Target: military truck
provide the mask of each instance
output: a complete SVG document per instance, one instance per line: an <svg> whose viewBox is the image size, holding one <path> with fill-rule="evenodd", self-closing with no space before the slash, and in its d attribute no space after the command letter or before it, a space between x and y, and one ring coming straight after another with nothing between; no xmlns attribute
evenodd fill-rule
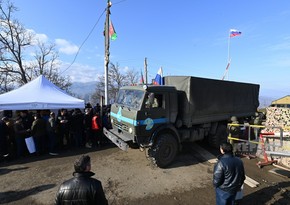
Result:
<svg viewBox="0 0 290 205"><path fill-rule="evenodd" d="M186 76L168 76L163 78L165 85L158 86L154 85L126 86L121 88L116 99L115 103L111 105L111 110L110 115L112 126L112 130L104 129L104 134L108 138L123 150L127 150L130 144L136 144L142 150L146 150L147 156L152 162L155 165L162 168L168 166L174 159L176 155L181 149L183 143L203 140L207 140L209 144L218 147L221 142L226 141L227 137L227 124L233 115L241 121L255 114L259 105L258 97L259 95L259 85L246 83L228 81Z"/></svg>

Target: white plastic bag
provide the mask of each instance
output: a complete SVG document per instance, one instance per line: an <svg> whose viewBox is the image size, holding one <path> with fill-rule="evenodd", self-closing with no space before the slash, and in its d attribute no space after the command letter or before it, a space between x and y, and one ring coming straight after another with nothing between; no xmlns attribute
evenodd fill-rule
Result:
<svg viewBox="0 0 290 205"><path fill-rule="evenodd" d="M26 145L28 149L29 153L35 153L36 151L35 144L32 136L31 136L27 138L25 138Z"/></svg>

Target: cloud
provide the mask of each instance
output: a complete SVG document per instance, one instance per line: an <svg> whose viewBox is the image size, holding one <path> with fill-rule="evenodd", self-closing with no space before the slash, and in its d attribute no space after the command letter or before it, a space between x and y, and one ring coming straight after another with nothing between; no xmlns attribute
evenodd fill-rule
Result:
<svg viewBox="0 0 290 205"><path fill-rule="evenodd" d="M88 65L80 64L76 63L70 66L68 70L69 63L67 63L63 62L61 65L61 70L60 72L64 71L62 74L62 75L70 77L72 82L87 82L96 81L98 80L100 75L102 75L102 70Z"/></svg>
<svg viewBox="0 0 290 205"><path fill-rule="evenodd" d="M49 37L45 34L36 33L33 29L27 29L27 32L31 33L34 37L32 41L32 45L36 45L39 43L37 42L43 43L47 42L49 38L47 38Z"/></svg>
<svg viewBox="0 0 290 205"><path fill-rule="evenodd" d="M48 40L48 39L47 35L43 34L37 34L36 33L35 38L41 42L47 42Z"/></svg>
<svg viewBox="0 0 290 205"><path fill-rule="evenodd" d="M79 47L71 43L64 39L55 39L55 43L58 48L59 48L59 52L68 55L72 55L77 53L79 49ZM49 39L47 35L45 34L37 33L32 29L28 29L26 30L34 36L32 43L34 45L35 45L39 42L41 43L45 43L49 41Z"/></svg>
<svg viewBox="0 0 290 205"><path fill-rule="evenodd" d="M127 66L126 66L122 69L121 67L121 71L122 70L125 72L129 71L131 69Z"/></svg>
<svg viewBox="0 0 290 205"><path fill-rule="evenodd" d="M79 47L71 43L64 39L55 39L55 43L58 48L59 46L59 52L62 53L69 55L72 55L77 53L79 49Z"/></svg>

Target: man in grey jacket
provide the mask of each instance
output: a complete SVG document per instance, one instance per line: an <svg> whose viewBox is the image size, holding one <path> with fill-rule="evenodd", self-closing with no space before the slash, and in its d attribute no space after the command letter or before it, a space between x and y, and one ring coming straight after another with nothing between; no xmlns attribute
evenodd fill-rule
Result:
<svg viewBox="0 0 290 205"><path fill-rule="evenodd" d="M94 204L103 205L107 205L108 203L103 190L102 185L100 181L91 177L95 174L91 170L91 166L90 157L87 155L83 155L80 159L76 160L74 164L75 171L73 174L74 177L62 183L57 193L56 198L55 205L77 204L88 205Z"/></svg>
<svg viewBox="0 0 290 205"><path fill-rule="evenodd" d="M220 151L222 154L214 168L213 179L213 184L215 188L216 192L216 205L234 205L236 193L240 190L243 183L245 179L245 174L244 167L243 163L241 159L233 155L233 146L229 143L223 143L220 147Z"/></svg>

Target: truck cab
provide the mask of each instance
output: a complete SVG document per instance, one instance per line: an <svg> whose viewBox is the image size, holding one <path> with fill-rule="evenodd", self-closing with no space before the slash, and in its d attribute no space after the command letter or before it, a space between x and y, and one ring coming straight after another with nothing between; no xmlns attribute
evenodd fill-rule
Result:
<svg viewBox="0 0 290 205"><path fill-rule="evenodd" d="M176 121L178 111L177 96L177 91L175 87L171 86L157 86L151 85L149 86L146 85L142 86L126 86L120 89L115 103L111 107L110 117L111 116L112 129L108 130L104 128L104 134L121 149L125 151L128 149L130 143L137 144L142 149L146 149L150 157L153 161L153 163L160 167L164 167L171 163L175 156L179 148L179 141L177 131L172 124ZM157 154L152 150L155 144L159 144L158 149L158 156L153 156ZM156 143L160 138L165 138L166 143ZM159 156L161 149L163 154ZM168 137L168 133L173 133Z"/></svg>
<svg viewBox="0 0 290 205"><path fill-rule="evenodd" d="M156 131L159 128L169 123L174 123L177 115L177 92L174 86L144 86L126 86L120 89L115 103L111 107L111 111L110 115L111 117L112 129L107 131L110 135L110 139L119 147L125 151L128 147L127 142L137 143L140 147L147 147L151 145Z"/></svg>

